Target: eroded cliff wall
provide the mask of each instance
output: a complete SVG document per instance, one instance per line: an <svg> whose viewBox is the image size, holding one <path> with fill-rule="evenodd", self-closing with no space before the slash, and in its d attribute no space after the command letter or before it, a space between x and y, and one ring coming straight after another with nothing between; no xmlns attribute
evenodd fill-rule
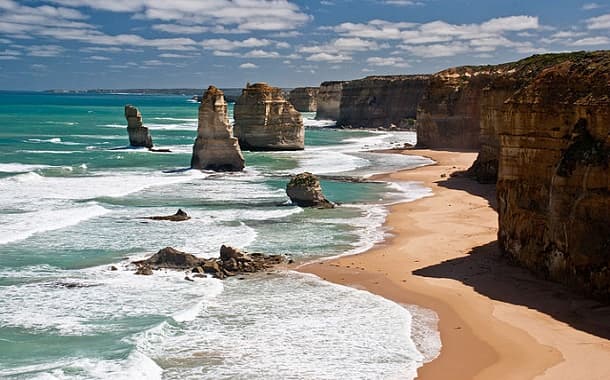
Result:
<svg viewBox="0 0 610 380"><path fill-rule="evenodd" d="M285 99L280 88L272 87L264 83L256 83L245 88L235 104L234 111L235 124L234 133L237 138L242 149L254 151L295 150L304 150L304 127L301 114Z"/></svg>
<svg viewBox="0 0 610 380"><path fill-rule="evenodd" d="M340 106L343 85L348 82L336 81L330 81L328 82L324 82L320 85L317 100L317 110L316 119L321 120L336 120L339 118Z"/></svg>
<svg viewBox="0 0 610 380"><path fill-rule="evenodd" d="M288 99L297 111L302 112L316 112L317 108L317 100L319 89L318 87L299 87L301 88L296 88L290 91Z"/></svg>
<svg viewBox="0 0 610 380"><path fill-rule="evenodd" d="M499 169L497 189L499 204L499 243L504 252L518 262L541 275L570 285L605 300L610 299L610 52L579 53L570 58L541 70L525 85L506 101L506 108L498 118L496 126L499 138Z"/></svg>
<svg viewBox="0 0 610 380"><path fill-rule="evenodd" d="M413 122L417 115L417 108L419 103L428 87L430 76L424 75L406 76L374 76L347 82L343 86L340 104L339 116L337 120L337 125L355 128L372 128L387 127L393 125L403 128L414 126Z"/></svg>

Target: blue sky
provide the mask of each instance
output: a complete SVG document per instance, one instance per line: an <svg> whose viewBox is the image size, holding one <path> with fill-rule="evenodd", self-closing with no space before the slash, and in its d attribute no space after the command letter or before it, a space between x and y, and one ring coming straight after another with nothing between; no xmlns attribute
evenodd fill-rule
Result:
<svg viewBox="0 0 610 380"><path fill-rule="evenodd" d="M347 80L374 74L402 74L431 73L451 66L496 63L514 60L537 53L582 50L610 49L610 1L538 0L519 1L473 0L321 0L316 1L252 0L0 0L0 89L101 88L206 87L210 84L226 87L241 87L247 82L264 81L276 86L289 87L318 84L325 80Z"/></svg>

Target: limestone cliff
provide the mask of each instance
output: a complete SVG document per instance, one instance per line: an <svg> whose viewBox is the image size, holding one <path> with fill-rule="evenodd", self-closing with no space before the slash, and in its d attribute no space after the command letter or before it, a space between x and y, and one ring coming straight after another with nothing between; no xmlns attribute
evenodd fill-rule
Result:
<svg viewBox="0 0 610 380"><path fill-rule="evenodd" d="M242 149L254 151L304 150L304 127L301 115L284 97L281 89L270 86L264 83L258 83L246 87L237 101L234 108L235 124L235 135L238 139Z"/></svg>
<svg viewBox="0 0 610 380"><path fill-rule="evenodd" d="M197 169L224 171L239 171L244 169L244 161L237 138L233 137L233 128L229 123L227 111L227 104L225 101L223 92L211 85L204 94L199 108L197 137L194 144L191 162L191 167Z"/></svg>
<svg viewBox="0 0 610 380"><path fill-rule="evenodd" d="M506 101L506 110L496 119L499 139L499 175L497 188L499 204L499 242L504 252L521 264L544 276L571 285L603 299L610 301L610 52L576 53L538 72L519 90Z"/></svg>
<svg viewBox="0 0 610 380"><path fill-rule="evenodd" d="M343 85L348 82L336 81L330 81L328 82L323 82L320 86L317 99L317 110L316 119L321 120L336 120L339 118L341 97Z"/></svg>
<svg viewBox="0 0 610 380"><path fill-rule="evenodd" d="M317 108L317 100L319 89L318 87L302 87L293 89L289 94L289 100L296 110L300 112L316 112Z"/></svg>
<svg viewBox="0 0 610 380"><path fill-rule="evenodd" d="M142 117L140 111L135 107L131 105L126 105L124 111L126 119L128 124L127 129L129 137L130 145L136 147L142 147L153 148L153 143L152 138L149 132L148 128L143 126Z"/></svg>
<svg viewBox="0 0 610 380"><path fill-rule="evenodd" d="M371 128L388 127L392 125L403 128L414 127L414 120L417 115L417 107L428 86L430 77L426 75L403 76L374 76L348 82L343 86L340 104L340 110L337 125L358 128Z"/></svg>

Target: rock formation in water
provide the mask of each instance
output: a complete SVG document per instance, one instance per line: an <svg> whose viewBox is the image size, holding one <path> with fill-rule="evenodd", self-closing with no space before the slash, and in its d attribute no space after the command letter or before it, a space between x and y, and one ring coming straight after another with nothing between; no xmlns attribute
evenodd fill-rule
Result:
<svg viewBox="0 0 610 380"><path fill-rule="evenodd" d="M125 105L125 115L128 124L127 129L129 136L130 145L136 147L141 147L152 148L153 146L152 138L149 132L148 128L144 127L142 121L142 117L140 111L135 107L131 105Z"/></svg>
<svg viewBox="0 0 610 380"><path fill-rule="evenodd" d="M247 254L233 247L222 245L219 258L203 259L191 254L179 251L171 247L167 247L159 251L148 259L132 262L136 267L136 274L145 275L152 275L154 270L164 269L187 270L195 273L195 277L209 274L216 278L222 279L226 277L247 273L253 273L270 269L274 266L285 262L285 257L281 255L265 255L258 253Z"/></svg>
<svg viewBox="0 0 610 380"><path fill-rule="evenodd" d="M194 144L191 162L191 167L196 169L222 171L239 171L243 170L245 161L240 149L238 139L233 136L233 129L229 122L227 110L227 104L225 101L223 92L211 85L204 94L199 108L197 137Z"/></svg>
<svg viewBox="0 0 610 380"><path fill-rule="evenodd" d="M293 204L303 207L332 208L334 207L333 203L327 200L323 194L319 179L315 175L305 172L292 177L286 188L286 192Z"/></svg>
<svg viewBox="0 0 610 380"><path fill-rule="evenodd" d="M587 53L574 53L534 75L531 80L506 101L506 109L496 118L499 137L499 171L497 189L499 205L499 243L504 252L521 264L544 276L573 286L602 299L610 301L610 51Z"/></svg>
<svg viewBox="0 0 610 380"><path fill-rule="evenodd" d="M263 82L248 86L244 89L234 108L235 122L235 135L239 140L241 148L245 150L260 151L304 150L304 127L301 115L284 97L281 89L269 86Z"/></svg>
<svg viewBox="0 0 610 380"><path fill-rule="evenodd" d="M316 119L321 120L337 120L339 117L342 92L343 85L347 82L339 81L327 81L329 82L324 82L320 85L317 100L317 110Z"/></svg>
<svg viewBox="0 0 610 380"><path fill-rule="evenodd" d="M343 85L340 103L340 110L336 125L357 128L386 128L392 125L401 128L415 128L415 119L417 115L417 107L424 93L428 88L430 76L423 75L403 76L374 76L348 82Z"/></svg>
<svg viewBox="0 0 610 380"><path fill-rule="evenodd" d="M289 100L296 110L300 112L316 112L317 108L317 100L319 89L318 87L300 87L292 90L289 94Z"/></svg>
<svg viewBox="0 0 610 380"><path fill-rule="evenodd" d="M190 219L190 216L185 212L181 209L178 209L176 213L172 215L157 216L145 217L145 219L155 220L160 221L185 221Z"/></svg>

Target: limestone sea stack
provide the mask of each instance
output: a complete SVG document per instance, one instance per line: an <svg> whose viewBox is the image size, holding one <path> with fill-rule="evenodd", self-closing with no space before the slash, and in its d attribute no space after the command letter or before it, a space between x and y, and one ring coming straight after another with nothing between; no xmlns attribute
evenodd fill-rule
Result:
<svg viewBox="0 0 610 380"><path fill-rule="evenodd" d="M129 136L130 145L134 147L145 147L149 149L153 147L153 143L152 138L149 132L148 128L143 126L142 117L140 111L135 107L131 105L125 105L125 115L128 124L127 129Z"/></svg>
<svg viewBox="0 0 610 380"><path fill-rule="evenodd" d="M355 128L386 128L393 125L404 129L415 127L414 121L417 115L417 107L429 85L430 75L401 75L397 76L373 76L351 81L343 84L338 116L337 125Z"/></svg>
<svg viewBox="0 0 610 380"><path fill-rule="evenodd" d="M339 117L342 92L343 85L348 82L338 81L327 81L320 84L317 100L317 109L316 120L337 120Z"/></svg>
<svg viewBox="0 0 610 380"><path fill-rule="evenodd" d="M575 53L541 71L506 101L506 110L498 120L499 146L499 168L497 190L499 213L499 243L504 252L518 262L542 276L562 282L606 301L610 301L610 51Z"/></svg>
<svg viewBox="0 0 610 380"><path fill-rule="evenodd" d="M286 190L287 194L293 203L301 207L332 208L334 207L333 203L327 200L323 194L319 179L314 175L308 172L305 172L300 174L293 176L287 185Z"/></svg>
<svg viewBox="0 0 610 380"><path fill-rule="evenodd" d="M239 143L242 149L254 151L304 150L304 128L302 116L284 97L281 88L272 87L264 83L257 83L244 88L234 107L235 123L235 136L239 139Z"/></svg>
<svg viewBox="0 0 610 380"><path fill-rule="evenodd" d="M197 136L193 148L193 152L191 162L191 167L195 169L205 170L226 171L242 171L245 165L245 161L241 151L238 139L233 136L233 129L229 122L226 103L223 92L214 86L210 86L204 94L199 108Z"/></svg>
<svg viewBox="0 0 610 380"><path fill-rule="evenodd" d="M319 89L318 87L300 87L292 90L289 94L289 100L296 110L300 112L316 112L317 108L317 100Z"/></svg>

